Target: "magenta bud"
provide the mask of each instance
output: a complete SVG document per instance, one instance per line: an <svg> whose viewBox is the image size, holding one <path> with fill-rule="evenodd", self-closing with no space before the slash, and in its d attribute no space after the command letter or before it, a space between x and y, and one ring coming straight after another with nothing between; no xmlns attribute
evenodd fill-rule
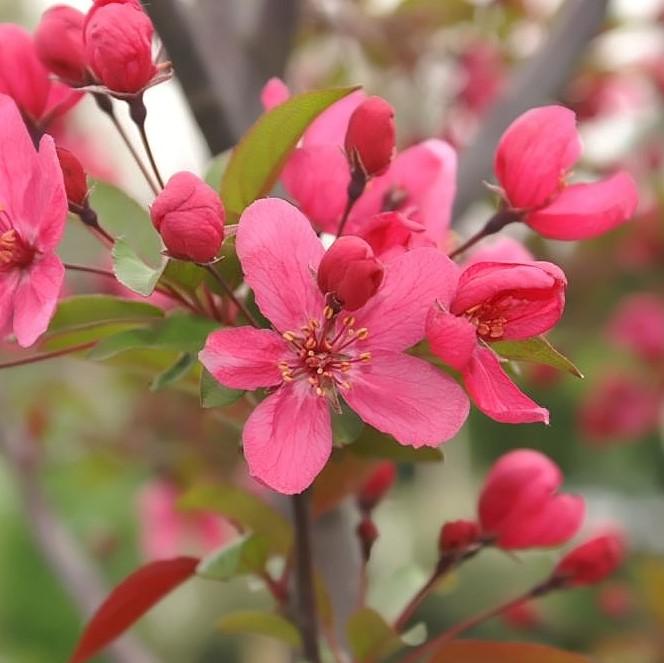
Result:
<svg viewBox="0 0 664 663"><path fill-rule="evenodd" d="M625 554L625 546L622 537L614 533L610 533L596 537L573 549L564 556L555 568L554 577L560 579L565 585L570 586L592 585L600 582L614 572L623 561Z"/></svg>
<svg viewBox="0 0 664 663"><path fill-rule="evenodd" d="M394 108L381 97L373 96L368 98L356 108L350 118L345 139L345 149L353 171L359 169L367 177L372 177L384 173L390 165L395 153L396 132L394 118Z"/></svg>
<svg viewBox="0 0 664 663"><path fill-rule="evenodd" d="M65 188L68 202L73 203L80 207L85 207L87 203L89 190L88 186L86 173L77 157L71 151L61 147L57 147L56 150L62 171Z"/></svg>
<svg viewBox="0 0 664 663"><path fill-rule="evenodd" d="M374 509L378 503L382 500L392 487L395 482L397 475L397 469L395 464L390 461L382 461L376 468L361 487L358 496L358 503L361 509L365 511L370 511Z"/></svg>
<svg viewBox="0 0 664 663"><path fill-rule="evenodd" d="M480 534L480 528L476 522L464 520L458 520L445 523L440 530L439 539L439 551L441 555L446 553L463 551L478 542Z"/></svg>
<svg viewBox="0 0 664 663"><path fill-rule="evenodd" d="M324 295L332 294L344 309L352 311L360 308L366 304L369 299L375 295L383 280L384 268L367 242L357 236L344 236L336 240L323 256L318 269L318 284L321 291Z"/></svg>
<svg viewBox="0 0 664 663"><path fill-rule="evenodd" d="M165 188L158 196L151 208L151 217L154 226L160 234L168 251L173 257L200 263L210 262L218 255L224 236L225 211L218 195L213 189L197 176L188 172L180 172L171 177Z"/></svg>

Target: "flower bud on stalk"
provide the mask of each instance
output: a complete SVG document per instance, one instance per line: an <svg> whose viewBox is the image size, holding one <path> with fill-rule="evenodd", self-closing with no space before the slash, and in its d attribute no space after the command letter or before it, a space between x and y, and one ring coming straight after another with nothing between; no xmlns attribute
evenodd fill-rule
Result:
<svg viewBox="0 0 664 663"><path fill-rule="evenodd" d="M62 171L68 203L76 207L85 207L88 202L88 195L89 191L86 174L79 160L70 150L58 146L56 150Z"/></svg>
<svg viewBox="0 0 664 663"><path fill-rule="evenodd" d="M384 461L379 464L362 486L358 494L358 504L361 510L365 512L371 512L391 489L395 482L397 474L397 469L394 463L390 461Z"/></svg>
<svg viewBox="0 0 664 663"><path fill-rule="evenodd" d="M361 308L376 294L382 282L384 274L384 269L381 263L375 256L369 244L357 236L346 236L338 238L324 255L318 269L318 284L321 291L324 295L331 295L341 308L351 311Z"/></svg>
<svg viewBox="0 0 664 663"><path fill-rule="evenodd" d="M458 520L445 523L442 527L439 536L439 551L442 556L451 553L462 552L479 542L480 536L480 531L479 527L475 522L463 520Z"/></svg>
<svg viewBox="0 0 664 663"><path fill-rule="evenodd" d="M369 560L373 546L379 535L378 529L373 521L370 517L364 517L357 526L357 534L361 545L363 558L366 563Z"/></svg>
<svg viewBox="0 0 664 663"><path fill-rule="evenodd" d="M225 213L222 203L217 193L200 178L189 172L180 172L171 177L165 188L156 199L151 209L151 218L156 229L160 234L169 253L175 258L201 263L209 263L217 257L223 241Z"/></svg>
<svg viewBox="0 0 664 663"><path fill-rule="evenodd" d="M71 7L63 5L57 5L44 12L40 23L34 35L34 41L37 54L43 65L53 73L67 83L75 87L85 85L88 81L87 65L83 35L83 27L85 20L85 14Z"/></svg>
<svg viewBox="0 0 664 663"><path fill-rule="evenodd" d="M568 587L590 585L599 583L615 571L622 562L625 555L625 547L624 542L620 536L614 533L598 536L573 549L562 558L554 570L553 578L557 579L562 587Z"/></svg>

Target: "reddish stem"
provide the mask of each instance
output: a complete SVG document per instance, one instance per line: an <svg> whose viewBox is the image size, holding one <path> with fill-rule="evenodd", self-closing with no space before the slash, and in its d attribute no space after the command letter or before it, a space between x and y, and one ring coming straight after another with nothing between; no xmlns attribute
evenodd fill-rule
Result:
<svg viewBox="0 0 664 663"><path fill-rule="evenodd" d="M3 363L0 363L0 370L10 368L37 363L59 357L77 353L91 348L96 345L96 341L92 341L74 346L61 350L32 356Z"/></svg>

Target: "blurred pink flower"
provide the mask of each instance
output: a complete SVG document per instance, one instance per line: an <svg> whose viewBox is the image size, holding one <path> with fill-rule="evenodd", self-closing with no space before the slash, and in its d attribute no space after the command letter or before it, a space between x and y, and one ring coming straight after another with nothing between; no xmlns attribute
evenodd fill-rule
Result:
<svg viewBox="0 0 664 663"><path fill-rule="evenodd" d="M500 237L491 241L484 243L478 248L470 251L468 258L464 264L465 268L479 262L527 263L535 260L533 254L519 241L510 237Z"/></svg>
<svg viewBox="0 0 664 663"><path fill-rule="evenodd" d="M36 151L16 105L9 97L0 94L0 335L4 336L13 331L20 345L26 347L31 346L46 329L55 308L64 277L64 267L55 252L63 234L68 208L61 169L52 138L44 135Z"/></svg>
<svg viewBox="0 0 664 663"><path fill-rule="evenodd" d="M664 299L654 294L648 293L635 293L624 298L619 304L608 326L608 337L615 343L632 351L647 362L662 360L664 356Z"/></svg>
<svg viewBox="0 0 664 663"><path fill-rule="evenodd" d="M560 561L554 570L554 576L567 586L577 586L597 584L616 571L625 558L626 548L623 536L616 532L610 532L595 537L569 551Z"/></svg>
<svg viewBox="0 0 664 663"><path fill-rule="evenodd" d="M139 543L144 557L149 560L173 558L183 554L204 555L216 549L233 537L236 531L228 522L216 515L207 513L189 513L178 510L177 503L181 493L173 483L165 480L152 480L141 489L138 497Z"/></svg>
<svg viewBox="0 0 664 663"><path fill-rule="evenodd" d="M501 51L496 44L486 41L476 40L467 45L459 59L459 63L463 80L463 84L458 94L458 98L465 108L475 114L480 115L491 105L503 88L505 77L505 67Z"/></svg>
<svg viewBox="0 0 664 663"><path fill-rule="evenodd" d="M496 546L505 549L518 549L553 546L563 544L575 535L581 525L585 512L584 502L581 497L557 493L564 479L557 465L544 455L534 450L520 449L505 454L494 465L486 477L478 505L478 518L483 536L490 538Z"/></svg>
<svg viewBox="0 0 664 663"><path fill-rule="evenodd" d="M560 106L547 106L532 109L518 117L503 134L497 149L495 159L495 171L509 207L522 214L524 221L542 236L562 240L574 240L595 237L627 221L635 212L638 200L637 188L633 178L626 171L620 171L606 179L592 183L566 185L565 177L581 155L581 141L576 127L574 112Z"/></svg>
<svg viewBox="0 0 664 663"><path fill-rule="evenodd" d="M597 442L611 440L636 440L655 430L658 422L662 399L661 394L653 386L624 375L608 375L601 379L588 394L580 409L579 420L582 432L589 440Z"/></svg>
<svg viewBox="0 0 664 663"><path fill-rule="evenodd" d="M521 392L502 369L498 358L487 345L494 341L527 339L545 333L558 322L564 310L566 279L560 268L548 262L514 263L487 263L474 263L461 272L456 292L449 301L440 300L429 312L426 331L432 352L448 365L462 373L465 386L477 407L494 420L506 423L548 422L549 414Z"/></svg>
<svg viewBox="0 0 664 663"><path fill-rule="evenodd" d="M454 436L467 417L468 402L459 385L426 362L403 352L422 339L427 310L437 296L448 297L449 281L455 279L455 267L447 257L432 249L416 249L387 264L383 284L374 297L358 311L333 316L317 286L314 274L325 251L307 219L291 205L275 198L254 202L241 216L235 245L248 284L254 292L258 306L277 331L244 327L220 330L211 334L200 356L203 365L226 387L253 390L266 387L273 391L251 414L243 430L244 451L251 475L280 492L291 494L306 489L325 465L333 447L329 405L338 410L341 397L368 424L395 437L400 443L415 446L436 446Z"/></svg>

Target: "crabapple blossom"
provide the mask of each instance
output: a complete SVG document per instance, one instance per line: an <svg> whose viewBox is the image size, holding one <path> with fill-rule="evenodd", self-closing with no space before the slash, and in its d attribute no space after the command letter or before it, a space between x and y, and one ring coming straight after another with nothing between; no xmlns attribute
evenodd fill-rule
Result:
<svg viewBox="0 0 664 663"><path fill-rule="evenodd" d="M478 520L483 537L488 537L497 546L504 549L518 549L559 545L569 540L579 530L585 511L583 499L576 496L558 493L563 477L558 467L544 455L536 451L525 449L520 449L504 455L495 463L486 477L478 504Z"/></svg>
<svg viewBox="0 0 664 663"><path fill-rule="evenodd" d="M176 258L202 263L210 262L218 255L224 236L225 211L219 196L208 184L192 173L183 171L172 176L164 189L157 197L151 208L151 218L156 229L160 234L170 254Z"/></svg>
<svg viewBox="0 0 664 663"><path fill-rule="evenodd" d="M515 212L519 218L544 237L565 240L588 239L608 231L628 220L635 212L638 200L636 185L631 175L622 170L605 179L594 183L567 184L565 180L570 170L580 157L582 149L574 112L561 106L546 106L532 109L518 117L508 128L502 136L495 155L495 173L502 189L507 208Z"/></svg>
<svg viewBox="0 0 664 663"><path fill-rule="evenodd" d="M62 173L52 137L44 135L36 151L15 103L8 96L0 95L0 336L13 332L22 347L31 346L46 329L55 308L64 277L64 267L55 252L63 233L67 212L67 202Z"/></svg>
<svg viewBox="0 0 664 663"><path fill-rule="evenodd" d="M244 327L219 330L210 335L200 356L202 363L223 386L242 389L270 388L271 394L251 413L242 432L244 451L251 475L278 491L289 494L301 492L308 487L327 462L332 449L331 408L338 411L342 398L366 423L394 437L399 443L414 446L436 446L454 436L468 415L468 400L455 382L424 361L403 352L423 338L426 314L433 299L447 296L449 278L454 279L454 264L435 249L415 249L387 264L381 289L363 307L353 312L336 313L327 306L314 277L325 251L306 217L286 201L267 199L254 202L241 216L235 244L247 284L253 289L258 307L275 328L271 330Z"/></svg>
<svg viewBox="0 0 664 663"><path fill-rule="evenodd" d="M338 238L324 255L320 263L317 276L318 284L322 294L331 296L334 302L349 311L357 310L366 304L376 293L382 282L384 274L383 265L376 259L370 246L360 238L352 236Z"/></svg>
<svg viewBox="0 0 664 663"><path fill-rule="evenodd" d="M87 202L89 190L86 174L80 162L74 153L65 148L57 147L56 151L62 171L65 189L68 202L80 207L84 207Z"/></svg>
<svg viewBox="0 0 664 663"><path fill-rule="evenodd" d="M608 330L609 339L618 345L631 350L638 356L647 362L660 360L664 358L664 300L656 295L648 293L636 293L622 300L609 323Z"/></svg>
<svg viewBox="0 0 664 663"><path fill-rule="evenodd" d="M441 300L431 308L427 321L427 336L432 352L448 365L462 373L465 386L477 407L494 420L506 423L548 422L548 411L540 407L520 391L503 370L496 355L489 347L492 342L503 340L521 340L537 336L549 330L558 322L564 310L566 278L561 269L551 263L538 261L526 263L509 263L489 262L472 264L460 273L455 294L449 301Z"/></svg>

